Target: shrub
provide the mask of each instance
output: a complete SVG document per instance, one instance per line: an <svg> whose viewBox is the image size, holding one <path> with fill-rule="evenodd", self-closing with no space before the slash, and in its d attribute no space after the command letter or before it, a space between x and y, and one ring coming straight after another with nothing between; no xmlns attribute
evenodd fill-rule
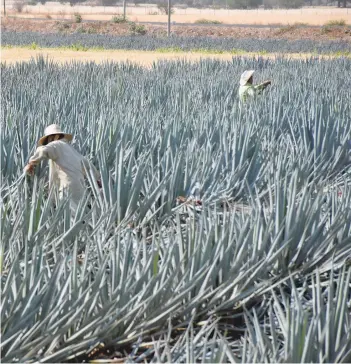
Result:
<svg viewBox="0 0 351 364"><path fill-rule="evenodd" d="M324 24L326 26L344 26L346 25L346 21L344 19L341 19L337 20L331 20Z"/></svg>
<svg viewBox="0 0 351 364"><path fill-rule="evenodd" d="M88 28L86 32L89 34L96 34L97 32L98 31L94 28Z"/></svg>
<svg viewBox="0 0 351 364"><path fill-rule="evenodd" d="M126 18L122 15L117 15L112 17L112 22L115 23L126 23L128 21L127 18Z"/></svg>
<svg viewBox="0 0 351 364"><path fill-rule="evenodd" d="M321 30L321 34L326 34L331 32L332 30L330 26L324 26L326 25L322 26Z"/></svg>
<svg viewBox="0 0 351 364"><path fill-rule="evenodd" d="M29 49L35 50L39 48L38 47L37 43L33 42L30 46Z"/></svg>
<svg viewBox="0 0 351 364"><path fill-rule="evenodd" d="M169 47L167 48L158 48L154 51L161 53L178 53L185 52L179 47Z"/></svg>
<svg viewBox="0 0 351 364"><path fill-rule="evenodd" d="M217 20L205 19L198 19L193 23L200 24L222 24L222 22Z"/></svg>
<svg viewBox="0 0 351 364"><path fill-rule="evenodd" d="M75 23L80 23L82 22L82 18L81 14L78 13L74 13L74 19Z"/></svg>
<svg viewBox="0 0 351 364"><path fill-rule="evenodd" d="M81 45L83 44L78 43L76 44L71 44L68 48L68 49L76 51L87 51L88 49L88 47Z"/></svg>
<svg viewBox="0 0 351 364"><path fill-rule="evenodd" d="M157 7L161 13L161 14L168 15L168 4L166 1L165 3L161 3L157 5ZM173 7L171 7L170 12L172 15L174 12L174 11Z"/></svg>
<svg viewBox="0 0 351 364"><path fill-rule="evenodd" d="M287 25L285 26L284 26L278 29L275 33L277 35L281 35L287 33L288 33L297 29L297 26L295 25Z"/></svg>
<svg viewBox="0 0 351 364"><path fill-rule="evenodd" d="M137 24L134 22L129 22L129 29L132 34L137 35L142 35L146 34L147 31L144 25L138 24Z"/></svg>
<svg viewBox="0 0 351 364"><path fill-rule="evenodd" d="M80 26L82 27L78 27L76 30L77 33L86 33L87 31L84 27Z"/></svg>
<svg viewBox="0 0 351 364"><path fill-rule="evenodd" d="M60 31L64 31L65 30L70 29L70 24L66 22L57 22L58 26L58 30Z"/></svg>
<svg viewBox="0 0 351 364"><path fill-rule="evenodd" d="M296 22L292 25L295 25L297 27L304 27L309 26L309 24L305 22Z"/></svg>

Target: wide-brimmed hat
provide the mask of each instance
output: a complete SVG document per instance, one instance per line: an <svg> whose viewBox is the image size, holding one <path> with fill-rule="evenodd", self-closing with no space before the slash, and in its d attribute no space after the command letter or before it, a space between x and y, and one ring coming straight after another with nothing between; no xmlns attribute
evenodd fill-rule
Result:
<svg viewBox="0 0 351 364"><path fill-rule="evenodd" d="M39 146L43 145L47 137L51 135L63 135L66 140L71 141L73 137L72 134L65 133L61 130L59 126L55 124L52 124L45 128L44 132L44 136L39 139L38 144Z"/></svg>
<svg viewBox="0 0 351 364"><path fill-rule="evenodd" d="M243 86L247 83L250 78L251 78L255 71L253 70L248 70L244 72L241 76L240 81L240 85Z"/></svg>

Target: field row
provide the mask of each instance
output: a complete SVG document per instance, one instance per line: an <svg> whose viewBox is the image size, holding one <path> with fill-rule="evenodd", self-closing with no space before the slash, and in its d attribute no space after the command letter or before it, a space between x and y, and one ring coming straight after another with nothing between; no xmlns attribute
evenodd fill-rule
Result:
<svg viewBox="0 0 351 364"><path fill-rule="evenodd" d="M34 49L38 47L68 47L74 50L83 51L89 49L112 49L175 52L184 51L196 51L204 53L208 52L217 53L230 52L233 54L239 54L244 52L277 53L297 53L347 55L351 53L351 43L346 41L326 41L321 42L309 40L300 40L294 41L282 39L244 39L222 38L198 37L172 37L132 36L114 36L95 34L82 34L78 33L70 34L45 34L30 32L15 32L3 31L1 35L2 46L30 46Z"/></svg>

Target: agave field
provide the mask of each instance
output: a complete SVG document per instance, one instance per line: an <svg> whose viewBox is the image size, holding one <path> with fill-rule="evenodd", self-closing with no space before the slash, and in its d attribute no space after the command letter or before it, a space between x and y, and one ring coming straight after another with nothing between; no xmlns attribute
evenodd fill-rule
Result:
<svg viewBox="0 0 351 364"><path fill-rule="evenodd" d="M318 42L311 40L262 39L246 39L199 37L174 37L132 36L111 36L103 34L84 34L80 33L68 34L45 34L30 32L18 32L2 31L1 37L2 45L15 46L24 46L33 45L41 47L73 47L81 50L85 48L137 50L151 51L160 50L186 51L197 50L213 52L230 52L237 53L241 51L252 52L308 53L321 54L338 54L351 56L351 43L347 41L324 41Z"/></svg>
<svg viewBox="0 0 351 364"><path fill-rule="evenodd" d="M13 65L1 64L1 263L1 356L3 362L84 362L114 358L129 362L321 362L351 362L351 59L269 60L237 57L230 62L210 60L192 64L183 61L158 63L147 69L128 63L68 63L61 66L42 58ZM66 200L51 204L46 162L37 168L33 177L23 176L23 169L45 127L57 122L63 130L74 134L73 146L92 161L101 173L102 190L88 175L89 190L72 216ZM272 85L262 97L241 105L238 99L238 80L245 69L256 69L256 82L272 78Z"/></svg>

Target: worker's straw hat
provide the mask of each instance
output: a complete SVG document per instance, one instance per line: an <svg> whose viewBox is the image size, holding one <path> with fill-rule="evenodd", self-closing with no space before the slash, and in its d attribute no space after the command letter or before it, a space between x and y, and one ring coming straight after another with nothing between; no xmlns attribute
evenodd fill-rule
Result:
<svg viewBox="0 0 351 364"><path fill-rule="evenodd" d="M246 84L251 77L254 73L256 71L252 70L248 70L244 72L241 76L240 81L240 85L242 86L246 85Z"/></svg>
<svg viewBox="0 0 351 364"><path fill-rule="evenodd" d="M44 136L39 139L38 144L39 146L43 145L47 137L51 135L63 135L66 140L71 141L73 137L72 134L65 133L61 130L59 126L55 124L52 124L47 127L46 127L44 132Z"/></svg>

